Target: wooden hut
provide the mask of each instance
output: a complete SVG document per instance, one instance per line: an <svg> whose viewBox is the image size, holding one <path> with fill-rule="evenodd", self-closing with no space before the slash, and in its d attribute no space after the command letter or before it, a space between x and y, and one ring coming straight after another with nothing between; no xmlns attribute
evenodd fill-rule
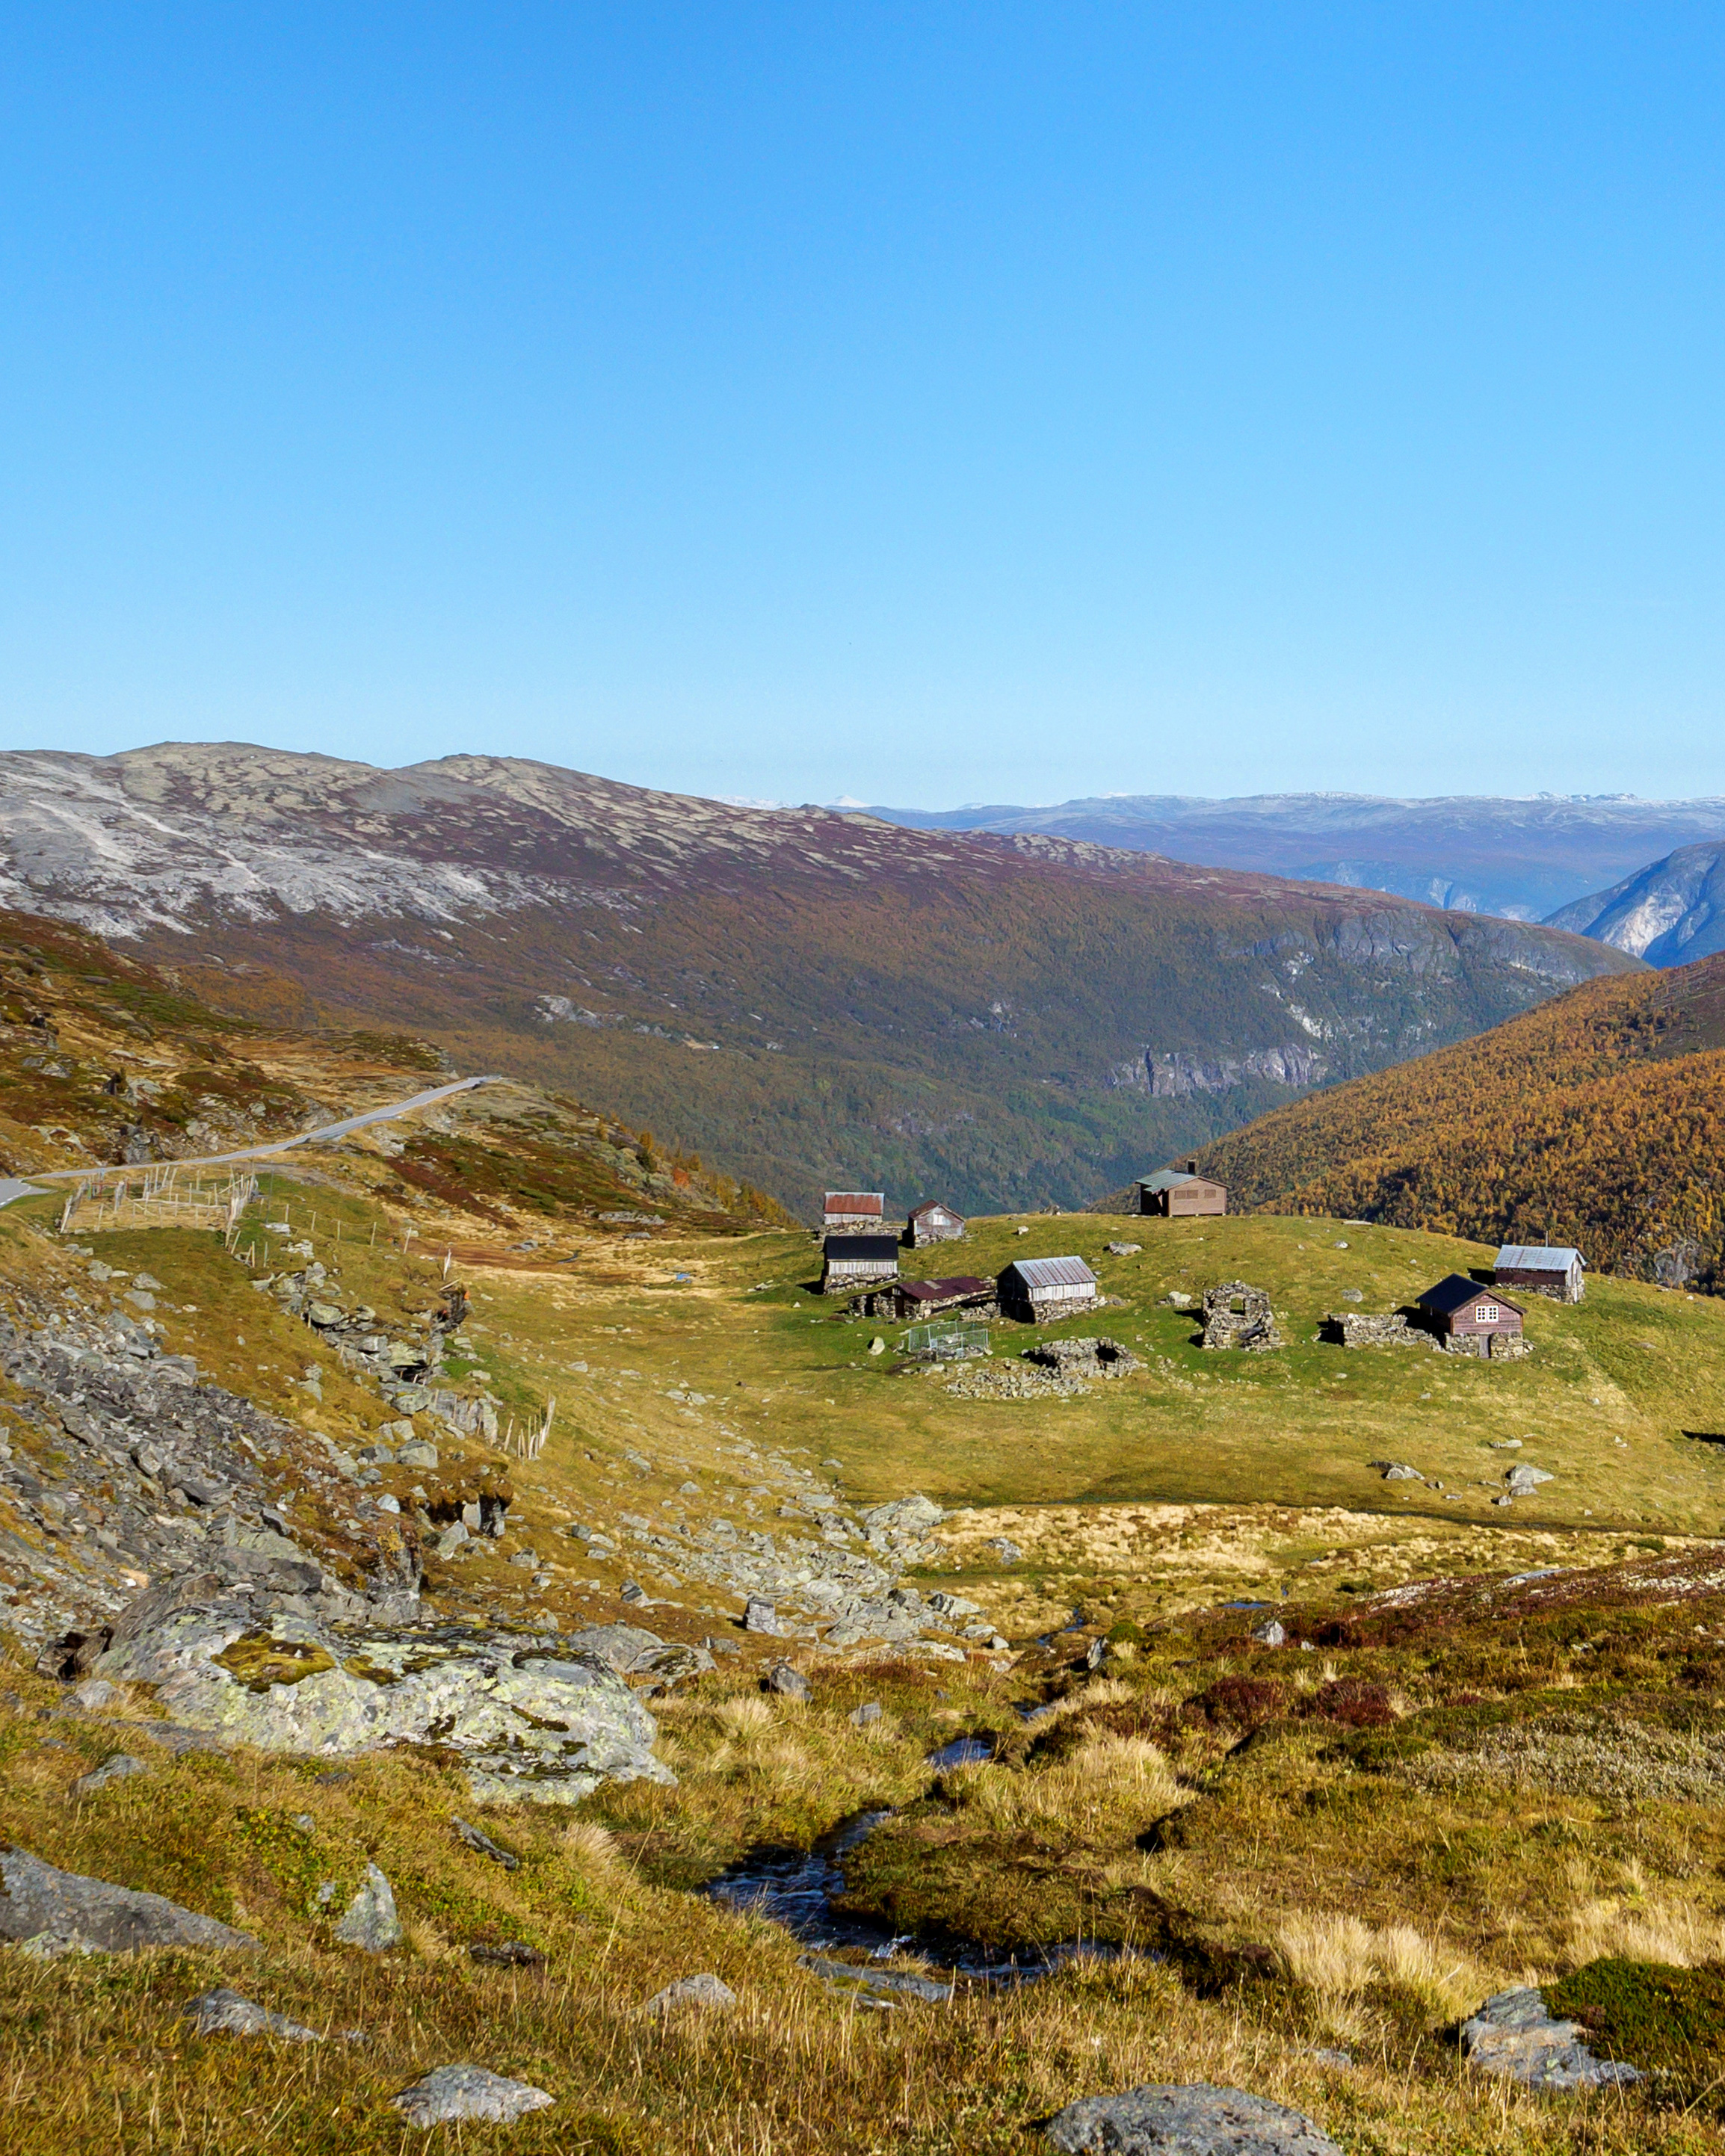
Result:
<svg viewBox="0 0 1725 2156"><path fill-rule="evenodd" d="M1489 1353L1492 1341L1500 1337L1519 1337L1523 1331L1523 1312L1494 1286L1483 1286L1474 1280L1453 1273L1422 1293L1417 1301L1430 1328L1445 1340L1479 1342L1473 1353Z"/></svg>
<svg viewBox="0 0 1725 2156"><path fill-rule="evenodd" d="M884 1194L877 1192L828 1191L824 1199L824 1226L828 1234L878 1234L884 1224Z"/></svg>
<svg viewBox="0 0 1725 2156"><path fill-rule="evenodd" d="M1498 1250L1494 1270L1495 1283L1536 1292L1567 1303L1579 1302L1584 1296L1585 1261L1578 1250L1566 1246L1505 1245Z"/></svg>
<svg viewBox="0 0 1725 2156"><path fill-rule="evenodd" d="M824 1239L820 1292L824 1295L850 1293L875 1288L897 1279L899 1245L896 1236L852 1234L833 1234Z"/></svg>
<svg viewBox="0 0 1725 2156"><path fill-rule="evenodd" d="M1139 1214L1169 1218L1206 1217L1226 1214L1227 1198L1226 1187L1197 1174L1197 1160L1190 1159L1183 1170L1167 1169L1138 1180Z"/></svg>
<svg viewBox="0 0 1725 2156"><path fill-rule="evenodd" d="M1085 1260L1075 1255L1050 1258L1019 1260L1008 1265L999 1276L997 1288L1002 1313L1021 1322L1041 1323L1076 1315L1096 1306L1100 1294L1097 1279Z"/></svg>
<svg viewBox="0 0 1725 2156"><path fill-rule="evenodd" d="M964 1218L941 1201L927 1201L911 1210L906 1221L906 1240L911 1248L920 1247L939 1241L962 1239L967 1224Z"/></svg>

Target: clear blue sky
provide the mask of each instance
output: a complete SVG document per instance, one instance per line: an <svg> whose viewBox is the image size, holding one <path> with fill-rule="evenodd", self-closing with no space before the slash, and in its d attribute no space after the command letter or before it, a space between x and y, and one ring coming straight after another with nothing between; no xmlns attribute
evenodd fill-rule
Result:
<svg viewBox="0 0 1725 2156"><path fill-rule="evenodd" d="M644 783L769 798L1047 801L1096 790L1725 791L1725 316L1721 295L1725 15L1706 7L1230 6L335 6L0 8L0 742L103 751L163 738L246 738L397 762L465 748L531 754Z"/></svg>

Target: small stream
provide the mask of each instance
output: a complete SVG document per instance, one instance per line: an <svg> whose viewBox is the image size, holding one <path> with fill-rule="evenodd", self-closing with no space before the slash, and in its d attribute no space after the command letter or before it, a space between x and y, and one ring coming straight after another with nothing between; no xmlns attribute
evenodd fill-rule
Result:
<svg viewBox="0 0 1725 2156"><path fill-rule="evenodd" d="M895 1813L880 1809L860 1811L840 1821L808 1851L766 1845L749 1851L701 1890L711 1898L779 1924L809 1950L804 1961L819 1974L867 1993L909 1994L938 1999L950 1999L956 1984L999 1986L1034 1982L1081 1956L1114 1960L1123 1950L1109 1943L1080 1939L1042 1946L988 1947L936 1926L896 1933L881 1920L843 1912L834 1906L846 1887L842 1861ZM979 1763L993 1757L993 1745L985 1738L960 1737L939 1748L928 1760L938 1770ZM892 1965L901 1957L942 1974L937 1979Z"/></svg>

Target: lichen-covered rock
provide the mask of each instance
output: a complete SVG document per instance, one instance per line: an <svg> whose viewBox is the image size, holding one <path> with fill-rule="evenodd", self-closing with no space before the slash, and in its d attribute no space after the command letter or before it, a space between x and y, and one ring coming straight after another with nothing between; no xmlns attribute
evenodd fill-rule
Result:
<svg viewBox="0 0 1725 2156"><path fill-rule="evenodd" d="M676 2010L687 2010L728 2011L737 2005L736 1994L716 1974L703 1972L674 1981L646 2002L645 2012L660 2015Z"/></svg>
<svg viewBox="0 0 1725 2156"><path fill-rule="evenodd" d="M439 2123L467 2120L508 2123L530 2112L551 2106L555 2101L547 2092L467 2062L439 2067L391 2099L394 2106L413 2125L427 2128Z"/></svg>
<svg viewBox="0 0 1725 2156"><path fill-rule="evenodd" d="M206 1578L185 1579L142 1596L116 1620L100 1674L152 1686L172 1722L264 1750L332 1756L403 1745L430 1745L462 1755L474 1794L481 1801L577 1802L606 1779L674 1781L650 1750L657 1732L652 1717L614 1670L596 1657L571 1652L550 1640L454 1625L372 1625L326 1621Z"/></svg>
<svg viewBox="0 0 1725 2156"><path fill-rule="evenodd" d="M192 1912L157 1894L126 1889L93 1877L64 1872L16 1848L0 1850L0 1938L19 1943L49 1941L53 1951L78 1950L122 1953L158 1946L258 1950L257 1940L213 1918Z"/></svg>
<svg viewBox="0 0 1725 2156"><path fill-rule="evenodd" d="M264 2035L289 2042L322 2041L316 2031L249 2000L228 1987L219 1987L188 2002L182 2010L182 2018L191 2020L197 2034Z"/></svg>
<svg viewBox="0 0 1725 2156"><path fill-rule="evenodd" d="M1578 2023L1553 2018L1538 1989L1525 1986L1492 1995L1460 2029L1461 2051L1476 2069L1507 2076L1532 2087L1556 2091L1633 2082L1643 2078L1633 2066L1596 2058L1580 2041L1582 2031Z"/></svg>
<svg viewBox="0 0 1725 2156"><path fill-rule="evenodd" d="M367 1863L363 1881L333 1930L336 1939L372 1953L382 1953L400 1943L403 1933L389 1880L374 1863Z"/></svg>
<svg viewBox="0 0 1725 2156"><path fill-rule="evenodd" d="M1046 2135L1067 2156L1079 2156L1079 2152L1109 2151L1111 2156L1343 2156L1337 2143L1305 2114L1235 2088L1201 2083L1188 2085L1147 2085L1118 2094L1084 2098L1068 2105L1048 2123Z"/></svg>

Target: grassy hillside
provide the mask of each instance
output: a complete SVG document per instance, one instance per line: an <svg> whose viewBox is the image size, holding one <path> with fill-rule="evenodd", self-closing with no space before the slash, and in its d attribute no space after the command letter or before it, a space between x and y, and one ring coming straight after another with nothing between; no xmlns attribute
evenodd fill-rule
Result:
<svg viewBox="0 0 1725 2156"><path fill-rule="evenodd" d="M1574 1242L1597 1270L1717 1288L1725 1256L1720 1179L1725 1150L1725 961L1713 957L1666 975L1589 983L1478 1038L1277 1111L1207 1149L1204 1167L1229 1184L1235 1204L1281 1212L1356 1217L1483 1240Z"/></svg>
<svg viewBox="0 0 1725 2156"><path fill-rule="evenodd" d="M1345 1353L1311 1338L1327 1307L1385 1307L1483 1250L1424 1234L1279 1217L1132 1224L1137 1254L1109 1255L1122 1224L1073 1216L985 1219L952 1255L969 1267L1077 1249L1097 1265L1111 1304L1058 1333L1111 1332L1142 1356L1140 1371L1072 1397L976 1398L976 1369L921 1375L809 1292L813 1240L783 1231L612 1245L553 1266L457 1205L427 1197L423 1239L467 1229L465 1340L495 1398L560 1407L543 1455L506 1463L443 1439L444 1473L510 1471L509 1540L429 1568L425 1617L531 1627L624 1618L678 1640L724 1640L714 1671L651 1705L677 1786L607 1785L574 1811L475 1804L458 1760L433 1750L316 1759L153 1746L143 1687L83 1708L0 1629L0 1838L59 1865L165 1895L254 1933L260 1953L0 1958L0 2050L12 2144L40 2156L129 2151L357 2156L402 2145L391 2095L434 2066L468 2058L547 2090L555 2106L509 2128L462 2129L459 2145L555 2156L820 2156L866 2128L878 2156L1009 2156L1060 2104L1149 2081L1222 2081L1297 2106L1357 2156L1719 2156L1725 1856L1725 1608L1711 1535L1725 1518L1725 1449L1683 1433L1725 1431L1725 1308L1627 1281L1603 1281L1579 1308L1535 1306L1531 1360L1496 1368L1406 1349ZM215 1237L162 1229L90 1237L112 1281L48 1232L51 1204L0 1210L4 1314L43 1326L149 1269L163 1343L284 1418L283 1454L263 1461L283 1512L306 1527L322 1439L352 1450L389 1409L338 1371L312 1399L297 1376L308 1341ZM850 1507L921 1486L952 1507L915 1575L979 1603L1012 1648L839 1651L803 1633L763 1640L680 1554L716 1519L784 1541L814 1493ZM845 1866L845 1907L900 1941L896 1966L939 1967L955 1941L1026 1948L1082 1938L1138 1955L1081 1961L1040 1983L870 2013L822 1983L783 1928L695 1891L749 1849L800 1850L862 1808L891 1813ZM262 1219L279 1217L393 1331L429 1302L443 1269L400 1247L401 1214L362 1145L270 1172ZM1470 2075L1444 2032L1491 1991L1532 1976L1599 2029L1599 2045L1667 2078L1603 2099L1536 2097ZM1270 1289L1289 1345L1262 1358L1204 1354L1169 1297L1237 1275ZM332 2039L305 2047L192 2035L182 2008L223 1983ZM406 1937L381 1957L341 1944L329 1919L370 1862L393 1881ZM72 1447L0 1377L0 1414L14 1468L54 1486ZM652 1994L696 1969L716 1972L739 1996L731 2015L649 2016ZM64 1553L31 1526L8 1485L0 1499L5 1569ZM121 1748L145 1753L149 1771L80 1797L71 1784ZM1552 1472L1536 1498L1494 1507L1510 1461ZM765 1669L788 1655L809 1681L806 1701L764 1689ZM929 1755L960 1735L988 1746L987 1760L943 1768ZM385 1465L375 1486L412 1512L416 1470ZM519 1860L506 1871L457 1837L459 1816ZM316 1530L338 1548L355 1516L320 1505ZM1273 1610L1290 1638L1277 1650L1247 1636ZM1384 1483L1378 1457L1409 1460L1425 1480ZM1001 1363L1034 1335L996 1328ZM486 1963L508 1941L537 1961Z"/></svg>
<svg viewBox="0 0 1725 2156"><path fill-rule="evenodd" d="M0 1173L190 1158L262 1144L429 1089L454 1073L444 1050L410 1035L350 1031L309 1034L201 1002L177 975L163 975L74 927L0 910ZM707 1229L755 1227L784 1218L776 1204L690 1157L568 1097L509 1085L463 1096L403 1129L400 1143L374 1157L377 1189L404 1209L435 1202L473 1224L541 1225L552 1219L589 1222L607 1211L649 1212Z"/></svg>

